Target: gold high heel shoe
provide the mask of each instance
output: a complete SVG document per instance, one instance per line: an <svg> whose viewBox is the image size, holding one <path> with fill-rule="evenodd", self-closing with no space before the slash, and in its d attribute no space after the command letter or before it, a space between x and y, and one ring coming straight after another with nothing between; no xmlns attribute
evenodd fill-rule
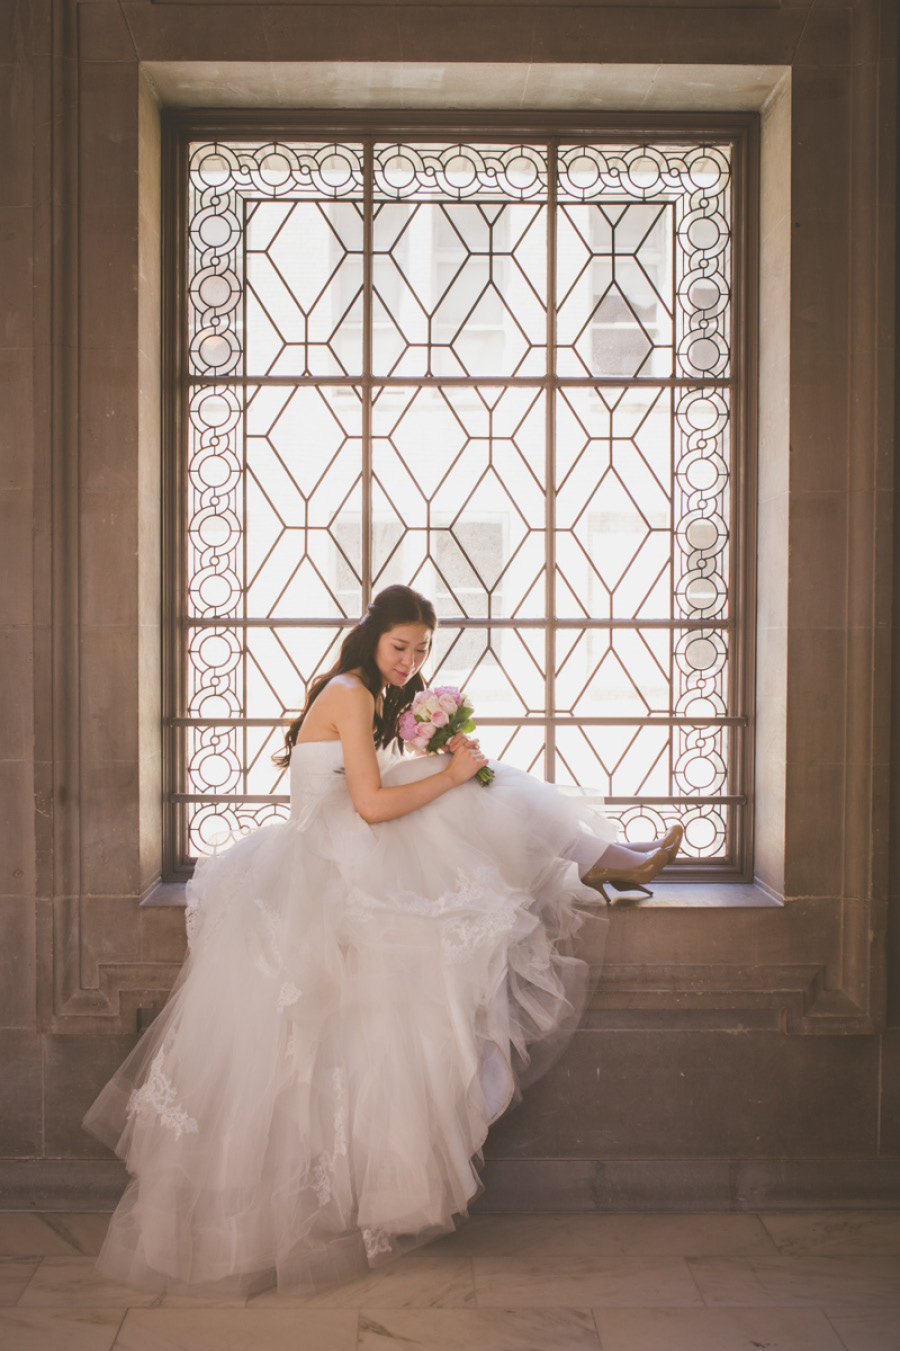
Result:
<svg viewBox="0 0 900 1351"><path fill-rule="evenodd" d="M612 867L603 867L597 862L581 879L584 884L598 890L608 905L611 899L605 888L605 884L641 892L647 896L653 896L647 885L669 862L669 848L664 846L648 856L645 862L630 869L623 870Z"/></svg>
<svg viewBox="0 0 900 1351"><path fill-rule="evenodd" d="M662 839L661 846L667 850L668 856L667 863L673 862L679 851L684 835L684 827L680 822L676 822L670 829Z"/></svg>

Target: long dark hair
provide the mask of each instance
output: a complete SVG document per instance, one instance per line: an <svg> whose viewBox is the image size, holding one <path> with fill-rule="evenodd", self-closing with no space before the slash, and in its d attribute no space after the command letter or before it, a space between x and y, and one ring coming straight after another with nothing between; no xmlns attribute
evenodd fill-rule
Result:
<svg viewBox="0 0 900 1351"><path fill-rule="evenodd" d="M303 710L286 728L284 751L271 757L277 766L287 767L301 726L313 703L334 676L351 671L361 671L363 682L376 699L382 692L383 680L375 661L375 654L381 635L398 625L411 624L423 625L433 632L437 622L434 607L426 597L404 585L392 585L381 591L374 599L359 623L345 636L336 665L312 681ZM396 738L399 744L398 724L400 716L411 704L416 693L425 688L425 682L418 672L400 688L389 686L384 691L381 712L376 708L373 731L376 747L386 747Z"/></svg>

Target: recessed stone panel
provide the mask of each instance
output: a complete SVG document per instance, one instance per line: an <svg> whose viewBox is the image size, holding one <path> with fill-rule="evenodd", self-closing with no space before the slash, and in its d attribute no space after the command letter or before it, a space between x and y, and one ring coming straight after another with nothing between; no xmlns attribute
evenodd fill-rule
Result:
<svg viewBox="0 0 900 1351"><path fill-rule="evenodd" d="M849 473L846 423L848 392L844 380L836 381L829 390L827 398L823 398L822 380L806 382L794 380L791 387L791 442L793 452L790 465L790 481L796 492L827 491L840 494L846 489Z"/></svg>
<svg viewBox="0 0 900 1351"><path fill-rule="evenodd" d="M852 204L851 194L845 191L829 191L829 184L846 181L850 160L852 131L850 123L852 74L846 65L836 68L795 67L792 71L793 99L793 135L798 151L793 158L792 171L794 208L792 220L806 226L814 222L826 222L846 228Z"/></svg>
<svg viewBox="0 0 900 1351"><path fill-rule="evenodd" d="M4 434L9 451L0 461L0 490L30 489L33 481L33 446L34 422L33 353L30 347L0 347L0 387L4 392L3 420Z"/></svg>
<svg viewBox="0 0 900 1351"><path fill-rule="evenodd" d="M135 62L137 57L124 14L117 4L106 3L78 3L79 52L84 61L94 61Z"/></svg>
<svg viewBox="0 0 900 1351"><path fill-rule="evenodd" d="M186 955L185 911L175 907L143 907L140 912L141 961L181 963Z"/></svg>
<svg viewBox="0 0 900 1351"><path fill-rule="evenodd" d="M33 768L27 760L0 761L0 895L19 896L34 896L34 817L35 805Z"/></svg>
<svg viewBox="0 0 900 1351"><path fill-rule="evenodd" d="M850 1037L797 1038L780 1033L753 1032L740 1035L670 1031L577 1032L569 1048L547 1076L529 1090L521 1107L491 1133L490 1151L493 1157L661 1158L850 1157L871 1155L874 1150L877 1048L872 1038Z"/></svg>
<svg viewBox="0 0 900 1351"><path fill-rule="evenodd" d="M137 92L137 67L131 63L82 62L79 71L79 200L83 207L97 208L106 207L130 211L136 220L138 175Z"/></svg>
<svg viewBox="0 0 900 1351"><path fill-rule="evenodd" d="M270 36L264 21L268 17L264 11L258 11L249 22L237 10L231 11L225 21L210 23L209 12L198 6L162 6L124 0L123 7L139 59L145 61L269 62L274 52L281 60L310 59L309 48L315 45L320 23L312 22L308 12L288 15L293 20L288 31L280 33L280 45L270 46ZM360 27L345 10L339 22L353 35ZM368 59L379 59L377 52L371 51ZM381 42L390 41L391 34L383 34Z"/></svg>
<svg viewBox="0 0 900 1351"><path fill-rule="evenodd" d="M846 657L847 636L842 628L810 628L793 632L790 641L790 684L788 702L787 737L787 758L791 761L803 760L808 764L843 763L845 752Z"/></svg>
<svg viewBox="0 0 900 1351"><path fill-rule="evenodd" d="M35 1031L5 1029L0 1029L0 1157L23 1159L38 1156L42 1153L41 1112L41 1038Z"/></svg>
<svg viewBox="0 0 900 1351"><path fill-rule="evenodd" d="M663 908L633 909L613 906L604 959L607 964L672 967L723 964L735 969L792 963L830 968L837 952L840 908L836 900L805 898L782 909L735 908L713 914L703 909L678 909L675 914ZM602 970L599 987L603 988Z"/></svg>
<svg viewBox="0 0 900 1351"><path fill-rule="evenodd" d="M881 1072L880 1136L881 1154L893 1157L900 1156L900 1028L888 1028L881 1035L881 1053L882 1057Z"/></svg>
<svg viewBox="0 0 900 1351"><path fill-rule="evenodd" d="M138 635L121 625L106 627L95 627L85 631L83 649L83 678L81 703L83 724L83 754L86 763L96 765L109 761L136 761L139 755L137 694L138 688Z"/></svg>
<svg viewBox="0 0 900 1351"><path fill-rule="evenodd" d="M7 126L15 128L15 134L4 137L4 150L0 160L0 207L23 207L31 205L33 184L32 154L33 142L32 124L33 82L31 68L24 62L0 65L0 107L8 119ZM2 47L1 51L8 52L10 48Z"/></svg>
<svg viewBox="0 0 900 1351"><path fill-rule="evenodd" d="M807 384L818 382L824 407L830 406L832 387L846 383L850 280L850 254L847 225L808 217L795 201L792 213L791 294L791 378Z"/></svg>
<svg viewBox="0 0 900 1351"><path fill-rule="evenodd" d="M138 283L138 225L134 211L119 207L93 206L86 204L83 210L81 226L81 275L85 279L80 298L80 323L82 346L137 351Z"/></svg>
<svg viewBox="0 0 900 1351"><path fill-rule="evenodd" d="M31 592L33 532L32 521L33 497L29 487L0 490L0 577L17 580L15 585L6 584L0 587L0 624L17 625L29 625L33 620Z"/></svg>
<svg viewBox="0 0 900 1351"><path fill-rule="evenodd" d="M82 529L82 623L86 628L119 625L133 627L137 620L138 591L137 532L137 504L132 496L117 491L99 490L83 494L81 515ZM119 451L125 455L130 448L128 438L124 438Z"/></svg>
<svg viewBox="0 0 900 1351"><path fill-rule="evenodd" d="M789 624L792 629L841 628L845 622L847 558L846 501L842 494L812 491L794 495L791 506L790 531L790 585ZM789 667L789 682L792 677Z"/></svg>
<svg viewBox="0 0 900 1351"><path fill-rule="evenodd" d="M80 366L81 385L86 394L81 406L82 436L79 461L82 487L86 491L112 490L128 497L133 496L137 479L137 467L133 456L123 453L123 448L133 444L136 414L133 397L137 371L137 352L131 345L124 347L101 347L85 348L81 355Z"/></svg>
<svg viewBox="0 0 900 1351"><path fill-rule="evenodd" d="M852 20L853 6L846 4L822 4L820 0L810 6L807 20L799 39L794 57L795 67L845 67L852 42Z"/></svg>
<svg viewBox="0 0 900 1351"><path fill-rule="evenodd" d="M44 1040L45 1157L76 1159L110 1158L109 1151L81 1128L81 1120L91 1103L136 1043L135 1036L91 1036L47 1035Z"/></svg>
<svg viewBox="0 0 900 1351"><path fill-rule="evenodd" d="M15 897L0 897L0 1028L35 1028L36 1015L35 968L35 908L33 900L27 896Z"/></svg>
<svg viewBox="0 0 900 1351"><path fill-rule="evenodd" d="M786 826L785 865L785 896L840 896L843 883L843 841L836 824L842 820L845 806L845 767L841 764L813 765L803 756L787 764L786 780L788 808Z"/></svg>
<svg viewBox="0 0 900 1351"><path fill-rule="evenodd" d="M5 280L0 296L0 333L3 337L3 346L27 347L32 341L33 233L33 216L30 206L0 207L0 274Z"/></svg>
<svg viewBox="0 0 900 1351"><path fill-rule="evenodd" d="M109 897L83 897L80 906L81 927L80 934L81 964L81 980L85 989L100 986L100 965L138 962L140 958L140 935L136 919L137 901L131 898Z"/></svg>
<svg viewBox="0 0 900 1351"><path fill-rule="evenodd" d="M32 689L33 673L32 632L28 627L0 627L0 709L4 710L0 724L0 760L27 760L33 752L33 710L31 701L23 698L23 691Z"/></svg>
<svg viewBox="0 0 900 1351"><path fill-rule="evenodd" d="M82 873L82 890L87 895L115 896L138 895L140 888L139 863L134 844L137 837L138 815L138 762L124 760L103 762L84 766L81 773Z"/></svg>

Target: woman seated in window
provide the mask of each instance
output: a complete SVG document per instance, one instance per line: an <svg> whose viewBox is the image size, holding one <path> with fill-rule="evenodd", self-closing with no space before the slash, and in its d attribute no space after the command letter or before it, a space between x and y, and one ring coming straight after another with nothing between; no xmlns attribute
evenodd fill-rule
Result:
<svg viewBox="0 0 900 1351"><path fill-rule="evenodd" d="M290 764L291 818L256 830L217 856L202 860L188 889L189 954L167 1005L86 1115L85 1126L124 1158L133 1177L114 1216L98 1263L106 1275L129 1285L250 1292L275 1284L311 1290L354 1275L451 1229L481 1188L476 1166L488 1128L550 1063L578 1022L588 991L588 966L572 952L572 938L605 883L646 884L677 852L682 829L633 849L614 843L615 828L604 816L517 769L495 763L489 787L474 781L487 762L477 741L460 732L443 755L405 757L398 752L398 723L419 691L436 621L432 604L405 586L383 590L344 641L337 666L312 685L304 711L288 730L283 762Z"/></svg>

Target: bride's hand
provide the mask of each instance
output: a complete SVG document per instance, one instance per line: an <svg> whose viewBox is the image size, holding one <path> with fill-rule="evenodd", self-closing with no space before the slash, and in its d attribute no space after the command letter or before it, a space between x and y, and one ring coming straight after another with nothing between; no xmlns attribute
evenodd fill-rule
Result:
<svg viewBox="0 0 900 1351"><path fill-rule="evenodd" d="M451 754L457 750L460 746L464 745L476 751L480 749L480 741L477 739L470 738L460 731L452 737L442 748L443 753Z"/></svg>
<svg viewBox="0 0 900 1351"><path fill-rule="evenodd" d="M452 749L452 759L447 771L458 785L475 776L478 772L487 762L487 757L483 755L476 743L470 742L466 737L459 735L448 744Z"/></svg>

